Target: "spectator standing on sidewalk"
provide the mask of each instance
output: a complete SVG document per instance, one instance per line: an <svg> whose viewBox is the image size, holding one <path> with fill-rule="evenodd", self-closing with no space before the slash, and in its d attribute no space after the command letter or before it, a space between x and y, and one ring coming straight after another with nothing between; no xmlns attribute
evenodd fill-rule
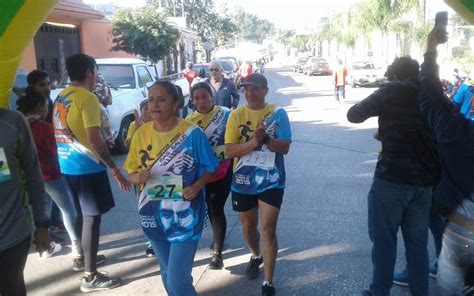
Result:
<svg viewBox="0 0 474 296"><path fill-rule="evenodd" d="M212 93L212 97L215 105L222 106L231 109L235 109L238 105L240 100L240 96L234 83L234 82L224 77L224 74L222 66L219 61L212 61L210 64L209 69L211 73L211 77L205 81L211 86Z"/></svg>
<svg viewBox="0 0 474 296"><path fill-rule="evenodd" d="M81 244L75 228L77 215L72 198L68 193L66 189L64 180L60 171L59 162L53 125L44 120L48 113L48 101L46 97L28 87L25 92L25 95L20 98L17 102L18 108L26 117L30 125L38 155L41 170L44 181L46 192L49 197L48 203L50 208L53 201L59 207L65 226L73 247L73 253L77 254L78 250L74 248ZM62 245L52 242L49 246L44 255L46 257L50 257L62 249Z"/></svg>
<svg viewBox="0 0 474 296"><path fill-rule="evenodd" d="M373 244L372 254L373 274L370 290L364 291L365 295L389 296L392 284L397 250L397 234L400 226L404 237L410 290L414 295L428 295L428 275L429 261L427 249L428 233L428 224L432 201L432 187L437 183L439 175L439 162L431 131L419 108L418 102L419 88L419 64L409 57L396 58L390 67L394 80L383 85L371 95L349 109L347 117L350 122L360 123L371 117L378 116L378 130L383 149L379 156L368 198L368 220L369 236Z"/></svg>
<svg viewBox="0 0 474 296"><path fill-rule="evenodd" d="M193 69L193 65L191 62L187 62L186 64L186 68L183 72L183 75L187 80L190 86L191 86L192 83L195 77L196 78L198 76L198 72L197 74Z"/></svg>
<svg viewBox="0 0 474 296"><path fill-rule="evenodd" d="M47 200L34 141L28 124L21 113L0 107L0 190L2 197L2 204L0 208L0 295L14 295L22 296L26 295L23 272L27 259L32 238L32 221L35 225L34 238L37 251L41 254L46 251L51 241L48 232L50 221L47 212ZM29 205L31 205L33 220L31 221Z"/></svg>
<svg viewBox="0 0 474 296"><path fill-rule="evenodd" d="M55 100L53 119L61 170L66 181L66 187L73 197L78 215L78 230L82 236L80 249L84 252L73 260L73 271L86 271L80 286L82 292L89 292L114 288L120 285L120 278L113 278L97 271L97 265L105 262L105 256L97 254L99 245L101 216L115 206L106 168L108 167L122 190L129 191L130 185L112 159L108 148L101 135L101 122L99 101L95 95L91 92L96 83L97 67L94 58L84 54L76 54L66 59L66 69L71 81L71 85L62 91Z"/></svg>
<svg viewBox="0 0 474 296"><path fill-rule="evenodd" d="M441 163L441 176L440 181L435 191L435 204L448 219L443 238L442 248L438 263L438 271L437 282L440 289L440 295L472 295L474 288L474 152L474 122L456 111L452 103L444 96L439 74L439 68L436 63L437 53L437 45L443 43L447 40L446 33L443 29L435 27L428 36L427 48L421 70L421 92L419 100L421 110L433 130L438 147Z"/></svg>
<svg viewBox="0 0 474 296"><path fill-rule="evenodd" d="M115 144L111 129L111 125L108 113L107 106L112 104L112 95L108 84L100 73L98 73L96 83L92 92L96 95L98 99L100 104L101 128L101 133L104 140L109 148L113 148Z"/></svg>

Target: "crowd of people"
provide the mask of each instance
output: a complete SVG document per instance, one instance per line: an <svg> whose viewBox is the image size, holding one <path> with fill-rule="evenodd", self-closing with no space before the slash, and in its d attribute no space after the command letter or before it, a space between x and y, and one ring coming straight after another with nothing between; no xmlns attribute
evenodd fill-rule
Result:
<svg viewBox="0 0 474 296"><path fill-rule="evenodd" d="M111 289L120 285L122 279L98 271L97 266L106 262L106 256L98 254L101 218L115 206L107 170L122 190L136 193L139 222L150 243L146 253L157 257L162 281L169 296L197 295L191 273L198 244L207 221L211 224L213 239L209 269L219 270L224 267L223 251L227 228L224 207L230 193L233 211L238 213L242 227L244 241L251 252L245 275L252 280L258 278L262 263L265 267L261 295L276 295L273 279L278 249L276 229L283 200L286 177L284 157L289 151L292 138L289 117L284 109L266 101L269 85L265 75L250 72L240 81L247 103L239 106L240 95L234 82L225 78L219 61L210 62L211 78L200 77L189 63L184 74L190 85L192 112L183 119L180 115L182 92L171 82L162 80L155 82L148 91L148 98L142 102L129 129L126 142L129 152L122 169L117 166L108 150L113 144L105 107L113 102L109 88L98 73L95 59L83 53L67 57L66 67L71 83L53 102L49 97L50 85L46 73L36 70L30 74L31 83L17 103L19 112L0 108L0 187L4 200L0 213L0 295L26 295L23 273L32 239L40 255L51 256L60 249L49 234L52 201L58 206L73 249L72 270L83 273L79 290L88 292ZM474 164L473 90L472 85L463 86L453 101L461 106L461 113L444 96L436 62L436 47L442 42L436 27L429 35L427 50L421 69L416 61L407 57L397 58L385 73L389 81L367 98L351 107L347 114L349 122L359 123L378 115L379 125L377 136L382 146L368 198L369 239L373 242L372 257L373 266L371 286L362 295L389 295L393 282L409 286L413 295L429 295L428 274L436 276L442 295L474 295L474 263L472 253L474 241ZM398 231L401 227L406 249L407 268L394 275ZM435 240L437 261L430 266L427 248L429 227ZM335 78L336 96L344 97L345 71L342 66Z"/></svg>
<svg viewBox="0 0 474 296"><path fill-rule="evenodd" d="M32 207L35 235L34 242L40 254L49 257L61 249L61 244L54 242L48 230L51 226L50 211L53 202L59 207L72 247L72 270L84 273L80 286L82 293L116 288L122 279L98 271L97 266L106 262L106 257L98 253L100 237L101 217L115 206L107 169L122 190L136 193L140 224L149 241L146 253L157 258L163 283L168 295L196 295L191 274L198 242L208 220L211 224L213 235L212 256L208 268L218 270L224 267L223 251L227 225L224 207L230 193L234 210L240 214L245 240L252 252L246 273L249 278L257 278L261 264L266 263L261 295L274 295L273 274L277 251L276 226L285 184L284 154L288 153L291 140L290 124L285 110L264 101L268 91L268 82L262 74L250 74L241 82L248 104L239 107L240 95L233 81L225 78L219 61L210 62L211 77L196 82L197 75L190 64L184 75L189 78L193 110L184 120L179 113L183 99L181 90L171 82L162 80L155 82L140 105L129 128L126 141L129 151L124 166L126 174L116 165L109 151L113 144L106 106L113 103L110 89L99 73L94 58L81 53L66 58L66 70L72 83L58 94L53 103L49 97L50 85L47 73L36 69L30 75L41 83L31 83L17 103L19 113L8 109L0 109L0 128L6 137L1 140L1 190L8 193L8 199L0 212L2 239L0 250L1 276L0 295L26 295L23 273L31 240L31 229L28 223L28 206ZM257 222L260 213L262 225L263 247L261 252Z"/></svg>

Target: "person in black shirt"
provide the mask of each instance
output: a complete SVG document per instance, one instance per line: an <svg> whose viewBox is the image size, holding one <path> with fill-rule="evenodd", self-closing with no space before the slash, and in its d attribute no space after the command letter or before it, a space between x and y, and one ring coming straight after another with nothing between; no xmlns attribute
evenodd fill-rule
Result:
<svg viewBox="0 0 474 296"><path fill-rule="evenodd" d="M368 216L369 236L373 244L372 254L373 268L373 275L370 291L366 291L365 295L389 295L391 287L396 257L398 228L401 227L405 243L410 291L415 295L428 295L428 269L429 261L427 249L428 231L428 224L432 200L432 187L436 184L439 177L439 163L432 133L420 111L417 98L419 94L419 63L408 57L396 58L390 68L393 80L383 85L371 95L348 110L347 117L350 122L360 123L371 117L378 116L378 130L383 149L378 160L372 185L368 197Z"/></svg>

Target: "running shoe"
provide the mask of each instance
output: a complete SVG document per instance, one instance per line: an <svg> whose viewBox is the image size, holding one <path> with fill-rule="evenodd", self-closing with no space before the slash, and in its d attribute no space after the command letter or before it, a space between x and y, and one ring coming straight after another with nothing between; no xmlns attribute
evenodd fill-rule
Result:
<svg viewBox="0 0 474 296"><path fill-rule="evenodd" d="M259 268L262 263L263 263L263 259L260 255L260 258L257 258L253 256L251 256L250 260L248 263L246 270L246 276L251 279L254 279L258 277L259 273Z"/></svg>
<svg viewBox="0 0 474 296"><path fill-rule="evenodd" d="M209 265L209 269L212 270L219 270L223 269L224 265L223 262L222 253L216 253L218 252L214 253L211 259L211 261Z"/></svg>
<svg viewBox="0 0 474 296"><path fill-rule="evenodd" d="M73 259L73 270L77 272L84 271L85 267L84 257L78 257ZM96 265L98 266L104 263L106 259L107 258L103 255L99 255L98 253L96 261Z"/></svg>
<svg viewBox="0 0 474 296"><path fill-rule="evenodd" d="M88 276L84 276L81 281L80 291L88 293L89 292L107 290L112 289L119 286L122 280L118 277L114 277L116 278L106 276L104 273L96 272L92 275Z"/></svg>
<svg viewBox="0 0 474 296"><path fill-rule="evenodd" d="M46 251L42 253L41 258L49 258L53 256L55 254L61 251L62 250L62 246L61 245L54 242L51 242L48 247Z"/></svg>
<svg viewBox="0 0 474 296"><path fill-rule="evenodd" d="M148 245L145 251L146 256L149 257L154 257L155 255L155 253L152 247L150 246L152 245Z"/></svg>
<svg viewBox="0 0 474 296"><path fill-rule="evenodd" d="M272 284L264 284L266 285L262 285L262 296L274 296L275 294L275 289Z"/></svg>
<svg viewBox="0 0 474 296"><path fill-rule="evenodd" d="M408 287L409 283L409 282L407 270L406 267L404 270L395 274L393 278L393 283L400 286Z"/></svg>

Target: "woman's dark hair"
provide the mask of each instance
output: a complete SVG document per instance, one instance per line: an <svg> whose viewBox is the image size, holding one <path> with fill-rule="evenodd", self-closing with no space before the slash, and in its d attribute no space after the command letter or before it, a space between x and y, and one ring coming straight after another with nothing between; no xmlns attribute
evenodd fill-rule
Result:
<svg viewBox="0 0 474 296"><path fill-rule="evenodd" d="M171 82L167 80L157 80L149 89L150 92L154 87L159 86L165 88L167 93L172 97L174 103L175 102L179 102L183 96L182 93L181 89L178 90L177 86L175 85Z"/></svg>
<svg viewBox="0 0 474 296"><path fill-rule="evenodd" d="M192 87L190 92L191 98L192 100L194 97L194 92L199 89L205 89L210 95L212 99L212 90L209 84L205 82L199 82Z"/></svg>
<svg viewBox="0 0 474 296"><path fill-rule="evenodd" d="M409 57L397 57L391 65L389 66L386 74L388 78L395 77L399 80L405 80L411 78L416 78L419 74L419 63L415 60Z"/></svg>
<svg viewBox="0 0 474 296"><path fill-rule="evenodd" d="M68 74L71 81L84 81L86 77L88 71L92 72L98 67L94 58L85 54L76 54L71 56L66 59L66 69Z"/></svg>
<svg viewBox="0 0 474 296"><path fill-rule="evenodd" d="M25 91L24 95L19 98L16 103L17 105L17 110L23 113L24 114L26 114L34 110L39 106L43 106L47 104L48 102L47 98L43 95L42 94L35 91L34 91L32 86L28 86L25 90Z"/></svg>

